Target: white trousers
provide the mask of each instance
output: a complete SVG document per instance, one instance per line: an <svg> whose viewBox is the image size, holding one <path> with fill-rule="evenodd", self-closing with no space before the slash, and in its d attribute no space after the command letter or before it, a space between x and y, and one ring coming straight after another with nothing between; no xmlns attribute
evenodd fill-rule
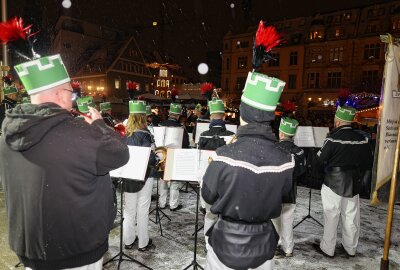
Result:
<svg viewBox="0 0 400 270"><path fill-rule="evenodd" d="M233 269L226 266L219 260L212 247L210 245L210 247L207 252L205 270L233 270ZM250 268L248 269L263 270L273 270L273 264L274 266L273 260L269 260L260 266L256 268Z"/></svg>
<svg viewBox="0 0 400 270"><path fill-rule="evenodd" d="M296 204L292 204L286 203L281 205L283 206L282 207L281 216L275 219L272 219L274 226L280 237L280 242L282 249L285 253L292 253L294 248L293 229L294 214L296 206Z"/></svg>
<svg viewBox="0 0 400 270"><path fill-rule="evenodd" d="M63 269L66 270L102 270L103 258L101 258L101 259L94 263L84 266L73 268ZM24 269L28 270L32 270L31 268L27 267Z"/></svg>
<svg viewBox="0 0 400 270"><path fill-rule="evenodd" d="M165 181L160 179L160 187L159 185L160 191L159 206L163 208L164 207L166 206L167 199L168 187L169 185L170 191L169 206L171 210L179 206L179 189L181 185L182 182L178 181Z"/></svg>
<svg viewBox="0 0 400 270"><path fill-rule="evenodd" d="M205 237L206 249L209 250L210 246L208 243L208 236L206 236L206 233L218 219L218 215L213 214L210 210L211 206L205 202L204 201L205 205L206 213L204 218L204 233Z"/></svg>
<svg viewBox="0 0 400 270"><path fill-rule="evenodd" d="M148 245L149 239L148 227L149 217L149 209L151 201L151 197L153 185L153 178L148 178L145 185L139 192L133 193L124 192L125 199L124 204L124 210L123 233L123 241L127 246L133 243L137 235L139 240L138 247L142 248Z"/></svg>
<svg viewBox="0 0 400 270"><path fill-rule="evenodd" d="M355 255L360 233L360 216L359 195L357 195L352 198L348 198L342 197L333 192L329 187L322 185L321 191L321 195L324 214L324 230L323 237L320 244L320 248L327 254L333 256L335 251L337 235L337 229L340 216L341 217L342 233L342 244L348 254Z"/></svg>

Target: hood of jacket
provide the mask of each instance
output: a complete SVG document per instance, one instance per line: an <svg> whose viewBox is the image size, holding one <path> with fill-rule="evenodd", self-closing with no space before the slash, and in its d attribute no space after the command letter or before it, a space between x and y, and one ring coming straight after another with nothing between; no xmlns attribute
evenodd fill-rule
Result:
<svg viewBox="0 0 400 270"><path fill-rule="evenodd" d="M12 149L16 151L23 151L27 150L38 143L51 129L67 119L71 119L72 115L66 110L54 103L45 103L41 104L20 104L8 112L7 113L2 126L3 137L7 145Z"/></svg>

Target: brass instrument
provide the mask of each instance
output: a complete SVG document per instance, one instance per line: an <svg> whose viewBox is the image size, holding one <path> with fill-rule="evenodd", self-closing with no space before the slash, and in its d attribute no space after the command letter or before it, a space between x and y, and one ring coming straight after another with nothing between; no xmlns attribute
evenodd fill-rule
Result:
<svg viewBox="0 0 400 270"><path fill-rule="evenodd" d="M232 136L232 139L226 144L231 144L237 141L237 138L236 134Z"/></svg>
<svg viewBox="0 0 400 270"><path fill-rule="evenodd" d="M167 148L163 146L155 148L155 152L156 156L158 156L160 159L157 164L156 167L156 168L158 172L162 172L164 171L167 155Z"/></svg>

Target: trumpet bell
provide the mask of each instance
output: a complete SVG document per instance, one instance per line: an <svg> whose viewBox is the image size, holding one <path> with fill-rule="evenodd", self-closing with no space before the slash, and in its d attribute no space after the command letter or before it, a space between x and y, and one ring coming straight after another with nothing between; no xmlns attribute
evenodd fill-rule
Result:
<svg viewBox="0 0 400 270"><path fill-rule="evenodd" d="M165 164L167 156L167 148L165 147L157 147L155 150L156 157L157 155L159 159L158 165L157 163L156 167L158 172L163 172L165 167Z"/></svg>

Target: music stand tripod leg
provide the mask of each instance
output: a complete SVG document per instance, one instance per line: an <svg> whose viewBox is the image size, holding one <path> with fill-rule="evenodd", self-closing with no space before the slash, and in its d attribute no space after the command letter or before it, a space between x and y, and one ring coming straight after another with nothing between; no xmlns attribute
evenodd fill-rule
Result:
<svg viewBox="0 0 400 270"><path fill-rule="evenodd" d="M117 269L120 269L120 264L121 266L122 261L128 261L136 263L147 269L153 270L149 267L140 262L126 254L123 251L122 242L123 244L123 222L124 218L123 213L123 203L124 183L124 179L120 178L121 189L120 200L120 211L121 215L120 226L120 239L119 252L113 257L104 263L103 262L103 266L113 261L117 261L118 259L118 264Z"/></svg>
<svg viewBox="0 0 400 270"><path fill-rule="evenodd" d="M196 259L197 253L197 233L195 233L194 236L194 251L193 253L194 255L192 263L190 264L182 270L186 270L193 266L193 269L200 269L204 270L204 269L197 261L197 257ZM196 197L196 215L195 228L195 232L199 231L198 230L199 203L199 198L200 188L198 184L197 188Z"/></svg>
<svg viewBox="0 0 400 270"><path fill-rule="evenodd" d="M159 206L159 196L160 198L159 191L159 181L161 181L160 179L156 179L156 204L155 208L150 211L149 214L150 214L155 211L155 220L150 219L153 223L158 224L159 224L161 237L162 235L163 237L163 232L162 228L161 219L165 217L170 221L171 221L171 218L166 214L165 214ZM161 211L162 217L160 214Z"/></svg>
<svg viewBox="0 0 400 270"><path fill-rule="evenodd" d="M310 186L309 191L309 199L308 210L308 214L304 217L303 218L303 219L296 224L293 228L294 229L307 219L310 218L315 221L318 225L323 226L320 222L313 217L311 215L311 195L312 189Z"/></svg>

